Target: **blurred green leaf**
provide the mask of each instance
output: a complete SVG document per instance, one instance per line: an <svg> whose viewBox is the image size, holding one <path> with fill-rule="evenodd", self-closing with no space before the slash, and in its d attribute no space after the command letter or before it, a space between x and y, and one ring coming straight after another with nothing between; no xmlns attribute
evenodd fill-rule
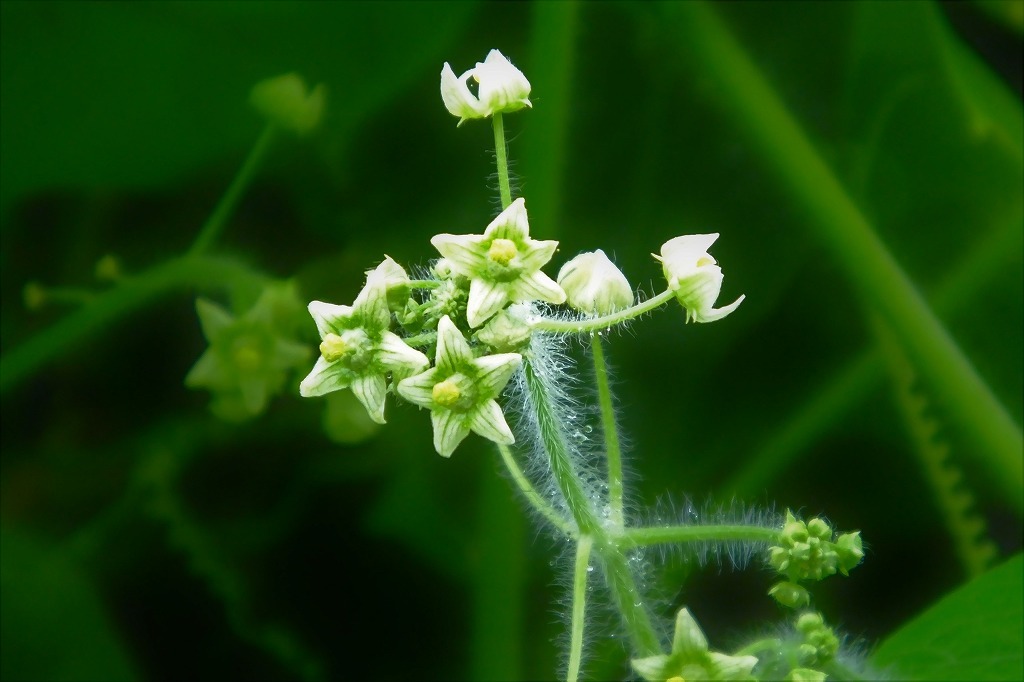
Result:
<svg viewBox="0 0 1024 682"><path fill-rule="evenodd" d="M262 79L290 71L300 72L310 83L325 83L328 89L327 136L347 137L360 120L409 86L412 79L436 71L445 47L475 11L474 3L268 2L217 3L211 6L171 2L139 3L95 2L4 2L0 9L0 101L2 105L0 214L5 216L11 202L24 193L46 187L154 187L245 148L255 140L261 121L247 105L249 89ZM404 21L393 21L399 11Z"/></svg>
<svg viewBox="0 0 1024 682"><path fill-rule="evenodd" d="M881 669L889 669L898 679L941 680L1018 680L1024 667L1024 634L1020 628L1024 617L1024 592L1021 579L1024 561L1020 553L1013 558L948 595L883 642L872 658L872 664Z"/></svg>
<svg viewBox="0 0 1024 682"><path fill-rule="evenodd" d="M120 680L135 679L133 669L92 585L62 552L45 546L37 540L18 532L5 528L0 531L0 624L2 628L0 635L0 678L7 680Z"/></svg>

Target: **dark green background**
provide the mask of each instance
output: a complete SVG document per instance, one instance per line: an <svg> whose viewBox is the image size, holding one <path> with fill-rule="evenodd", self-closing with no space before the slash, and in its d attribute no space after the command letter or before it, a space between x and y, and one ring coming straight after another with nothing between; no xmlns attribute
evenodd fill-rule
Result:
<svg viewBox="0 0 1024 682"><path fill-rule="evenodd" d="M245 99L255 81L292 70L328 87L328 117L316 136L277 144L217 248L277 277L297 276L304 297L349 304L364 274L387 253L406 266L427 265L432 234L479 232L496 213L490 125L474 121L457 130L438 95L438 73L447 60L459 74L497 46L532 80L534 109L506 117L514 175L530 210L532 235L562 241L549 273L578 251L604 248L636 287L656 292L662 273L650 254L678 233L721 232L713 251L726 273L723 302L747 294L740 310L719 324L683 326L684 313L673 306L612 335L610 349L638 519L683 519L712 502L827 515L840 529L860 529L868 547L864 566L815 590L818 606L866 649L965 580L885 372L862 376L847 369L878 343L869 310L817 239L806 212L737 130L716 82L700 69L680 29L655 6L627 3L1 3L0 8L0 260L2 353L21 347L67 312L60 305L29 312L20 303L25 282L91 287L94 263L110 252L136 273L186 249L262 128ZM204 348L191 290L160 298L86 339L2 396L2 675L4 679L285 678L314 675L359 679L549 678L557 671L568 554L525 518L490 446L473 436L447 461L432 452L427 414L390 404L387 427L360 445L338 445L320 428L324 402L284 395L258 420L238 426L219 423L205 412L206 395L185 390L181 380ZM1022 422L1021 25L1001 14L1013 3L727 3L715 7L911 279L930 297L974 261L936 312L1016 423ZM784 615L764 594L772 578L757 566L741 574L704 568L679 553L654 580L666 616L685 603L722 648ZM971 455L974 445L950 424L942 404L927 408L1004 556L1021 548L1021 522ZM599 678L626 675L611 613L597 612L589 674ZM830 400L836 404L786 440L795 421Z"/></svg>

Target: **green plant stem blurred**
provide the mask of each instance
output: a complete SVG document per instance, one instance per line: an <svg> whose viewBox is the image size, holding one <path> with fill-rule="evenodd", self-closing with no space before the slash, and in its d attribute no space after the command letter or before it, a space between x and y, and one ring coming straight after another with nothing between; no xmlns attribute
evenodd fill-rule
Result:
<svg viewBox="0 0 1024 682"><path fill-rule="evenodd" d="M246 284L262 284L267 278L235 259L224 257L202 256L185 256L170 260L143 273L124 280L111 290L97 297L90 303L69 314L0 358L0 393L6 393L50 362L80 345L91 335L103 330L117 320L151 303L159 297L174 290L186 288L205 288Z"/></svg>
<svg viewBox="0 0 1024 682"><path fill-rule="evenodd" d="M189 251L189 255L199 255L209 250L223 231L230 217L234 212L238 203L248 187L277 135L277 127L272 123L266 125L232 182L203 226Z"/></svg>
<svg viewBox="0 0 1024 682"><path fill-rule="evenodd" d="M827 382L780 428L764 442L723 486L724 490L741 498L753 496L788 466L792 465L816 438L845 412L864 399L886 374L880 350L876 348L864 352ZM1021 251L1024 226L1019 215L979 242L931 296L935 309L947 315L963 309L971 299L999 270L999 266Z"/></svg>
<svg viewBox="0 0 1024 682"><path fill-rule="evenodd" d="M1018 512L1024 509L1024 460L1021 455L1024 444L1021 431L989 389L911 283L773 89L709 5L693 2L661 4L662 11L673 21L683 47L716 87L735 123L789 193L810 217L808 224L845 273L866 307L878 314L891 329L955 419L978 447L974 450L1005 496Z"/></svg>

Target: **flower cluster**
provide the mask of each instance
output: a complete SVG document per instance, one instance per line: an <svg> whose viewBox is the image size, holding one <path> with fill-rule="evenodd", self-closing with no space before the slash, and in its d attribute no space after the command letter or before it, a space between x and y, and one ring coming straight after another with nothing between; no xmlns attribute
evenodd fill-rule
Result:
<svg viewBox="0 0 1024 682"><path fill-rule="evenodd" d="M810 596L806 589L796 583L802 580L819 580L839 572L845 575L860 563L864 555L859 531L841 534L836 537L832 527L821 518L814 518L807 522L799 520L787 509L785 524L779 536L779 544L769 548L769 564L788 579L771 587L769 594L784 605L795 608L809 604Z"/></svg>

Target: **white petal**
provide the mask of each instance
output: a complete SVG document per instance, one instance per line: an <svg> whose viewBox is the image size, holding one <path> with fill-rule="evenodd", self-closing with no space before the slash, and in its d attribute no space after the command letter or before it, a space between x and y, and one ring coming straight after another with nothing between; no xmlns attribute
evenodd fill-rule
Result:
<svg viewBox="0 0 1024 682"><path fill-rule="evenodd" d="M321 338L329 333L340 334L344 329L348 328L348 324L342 324L343 320L350 320L353 308L349 306L332 304L319 301L313 301L308 304L308 309L316 324Z"/></svg>
<svg viewBox="0 0 1024 682"><path fill-rule="evenodd" d="M488 400L470 413L470 421L469 425L472 431L496 443L507 445L514 444L515 439L504 417L502 410L496 401Z"/></svg>
<svg viewBox="0 0 1024 682"><path fill-rule="evenodd" d="M433 429L433 438L435 450L443 457L449 457L470 432L470 428L464 424L464 415L460 415L448 410L430 412Z"/></svg>
<svg viewBox="0 0 1024 682"><path fill-rule="evenodd" d="M531 90L531 86L525 75L497 50L491 50L484 63L477 63L473 73L479 82L479 100L487 115L497 112L511 112L531 105L528 99Z"/></svg>
<svg viewBox="0 0 1024 682"><path fill-rule="evenodd" d="M441 96L445 106L451 114L460 118L459 125L466 119L484 117L483 108L478 100L468 88L467 81L472 72L468 72L458 79L447 62L443 66L441 74L440 87Z"/></svg>
<svg viewBox="0 0 1024 682"><path fill-rule="evenodd" d="M529 233L528 215L525 206L525 199L521 197L515 200L494 219L485 230L484 237L488 239L501 238L509 239L516 241L528 239Z"/></svg>
<svg viewBox="0 0 1024 682"><path fill-rule="evenodd" d="M383 273L373 270L367 276L366 283L354 302L352 314L356 317L366 330L377 332L389 328L391 319L387 301L387 280Z"/></svg>
<svg viewBox="0 0 1024 682"><path fill-rule="evenodd" d="M703 323L711 322L719 320L727 316L736 310L745 298L745 295L741 295L732 303L724 307L710 310L696 315L694 319L696 322Z"/></svg>
<svg viewBox="0 0 1024 682"><path fill-rule="evenodd" d="M429 408L433 406L433 387L442 380L440 371L436 368L431 368L423 373L403 379L399 382L396 389L399 395L408 401L420 406Z"/></svg>
<svg viewBox="0 0 1024 682"><path fill-rule="evenodd" d="M707 252L720 235L716 233L709 234L687 235L674 238L665 243L661 249L661 260L674 262L679 264L694 262L701 258L711 258ZM717 262L712 259L712 263Z"/></svg>
<svg viewBox="0 0 1024 682"><path fill-rule="evenodd" d="M711 652L709 656L716 669L717 679L728 680L741 680L748 679L753 668L758 662L757 657L749 655L743 656L731 656L715 652Z"/></svg>
<svg viewBox="0 0 1024 682"><path fill-rule="evenodd" d="M465 364L470 363L473 359L473 352L465 338L452 321L449 316L445 315L439 321L437 331L438 335L437 342L436 367L449 374Z"/></svg>
<svg viewBox="0 0 1024 682"><path fill-rule="evenodd" d="M525 276L511 283L514 288L511 298L516 302L538 300L560 305L566 301L566 294L560 286L543 272L538 271Z"/></svg>
<svg viewBox="0 0 1024 682"><path fill-rule="evenodd" d="M377 359L390 370L403 372L407 374L413 374L421 372L429 367L429 360L425 354L409 346L402 339L392 332L386 330L378 347Z"/></svg>
<svg viewBox="0 0 1024 682"><path fill-rule="evenodd" d="M486 267L488 262L486 250L482 244L486 238L482 235L468 235L440 234L431 238L431 243L447 260L456 274L471 278Z"/></svg>
<svg viewBox="0 0 1024 682"><path fill-rule="evenodd" d="M354 379L351 386L353 392L357 399L363 404L372 420L380 424L385 424L384 413L386 394L386 381L383 375L377 374L366 374Z"/></svg>
<svg viewBox="0 0 1024 682"><path fill-rule="evenodd" d="M303 379L300 385L300 395L304 397L316 397L337 390L347 388L351 380L351 374L339 363L330 363L320 355L313 369L307 377Z"/></svg>
<svg viewBox="0 0 1024 682"><path fill-rule="evenodd" d="M526 240L527 247L526 251L520 258L520 264L524 272L536 271L549 262L557 249L559 242L555 240Z"/></svg>
<svg viewBox="0 0 1024 682"><path fill-rule="evenodd" d="M505 353L480 357L472 361L473 366L479 370L479 374L475 377L477 385L483 396L490 398L496 397L504 388L513 374L521 366L522 356L517 353Z"/></svg>
<svg viewBox="0 0 1024 682"><path fill-rule="evenodd" d="M506 286L501 284L480 279L473 279L471 282L469 295L467 303L467 320L471 328L476 328L485 322L502 308L509 300Z"/></svg>

